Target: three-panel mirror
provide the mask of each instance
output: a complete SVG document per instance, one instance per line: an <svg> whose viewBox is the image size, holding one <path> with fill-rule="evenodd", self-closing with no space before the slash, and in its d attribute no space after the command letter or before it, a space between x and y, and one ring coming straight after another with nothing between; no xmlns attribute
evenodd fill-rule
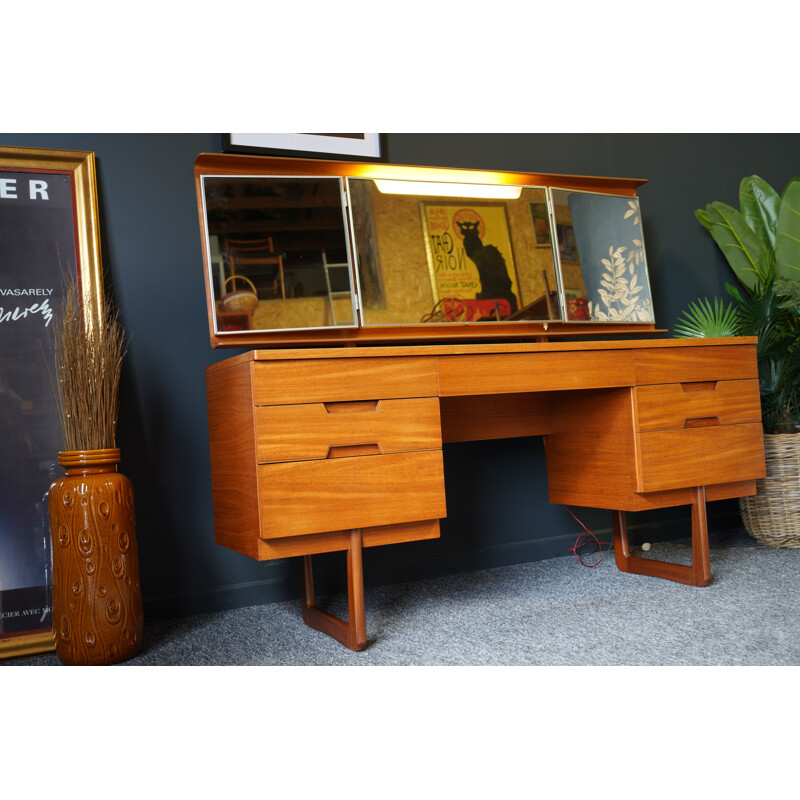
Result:
<svg viewBox="0 0 800 800"><path fill-rule="evenodd" d="M635 194L523 184L404 180L403 168L396 168L388 178L350 174L260 174L199 174L198 183L213 333L222 339L226 334L405 326L428 327L526 323L654 323L638 199Z"/></svg>

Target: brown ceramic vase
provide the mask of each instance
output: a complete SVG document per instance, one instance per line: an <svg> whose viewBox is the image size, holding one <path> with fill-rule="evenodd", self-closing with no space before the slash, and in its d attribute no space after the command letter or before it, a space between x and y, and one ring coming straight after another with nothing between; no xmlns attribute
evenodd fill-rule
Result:
<svg viewBox="0 0 800 800"><path fill-rule="evenodd" d="M119 449L67 451L59 453L59 462L66 470L66 475L52 483L49 494L49 509L53 559L53 624L58 658L66 665L106 665L129 660L141 650L143 629L143 616L135 526L133 490L130 479L116 471L120 456Z"/></svg>

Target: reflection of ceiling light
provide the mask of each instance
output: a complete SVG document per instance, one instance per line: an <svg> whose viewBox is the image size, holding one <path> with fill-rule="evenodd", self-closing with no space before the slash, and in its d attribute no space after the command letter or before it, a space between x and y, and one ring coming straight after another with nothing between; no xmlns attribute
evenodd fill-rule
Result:
<svg viewBox="0 0 800 800"><path fill-rule="evenodd" d="M376 179L375 184L382 193L392 194L438 196L473 198L515 199L520 197L522 187L510 185L469 184L421 181L388 180Z"/></svg>

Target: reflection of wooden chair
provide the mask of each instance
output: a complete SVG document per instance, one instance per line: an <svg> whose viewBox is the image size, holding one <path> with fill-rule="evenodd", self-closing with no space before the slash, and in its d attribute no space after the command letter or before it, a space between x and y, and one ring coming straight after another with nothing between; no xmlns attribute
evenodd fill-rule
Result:
<svg viewBox="0 0 800 800"><path fill-rule="evenodd" d="M260 298L282 298L286 296L282 254L274 252L272 237L257 239L243 239L223 238L223 247L229 273L244 275L251 279L256 286Z"/></svg>

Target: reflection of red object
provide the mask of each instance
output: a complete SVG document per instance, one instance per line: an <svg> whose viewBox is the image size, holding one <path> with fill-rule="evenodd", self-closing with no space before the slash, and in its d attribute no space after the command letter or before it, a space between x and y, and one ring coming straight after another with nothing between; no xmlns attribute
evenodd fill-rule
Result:
<svg viewBox="0 0 800 800"><path fill-rule="evenodd" d="M587 299L584 297L575 297L573 298L567 298L567 315L569 320L590 320L590 316L589 312Z"/></svg>
<svg viewBox="0 0 800 800"><path fill-rule="evenodd" d="M467 299L452 299L442 300L442 310L446 319L450 321L477 321L483 319L497 319L499 314L500 320L511 314L510 302L505 298L483 300Z"/></svg>

